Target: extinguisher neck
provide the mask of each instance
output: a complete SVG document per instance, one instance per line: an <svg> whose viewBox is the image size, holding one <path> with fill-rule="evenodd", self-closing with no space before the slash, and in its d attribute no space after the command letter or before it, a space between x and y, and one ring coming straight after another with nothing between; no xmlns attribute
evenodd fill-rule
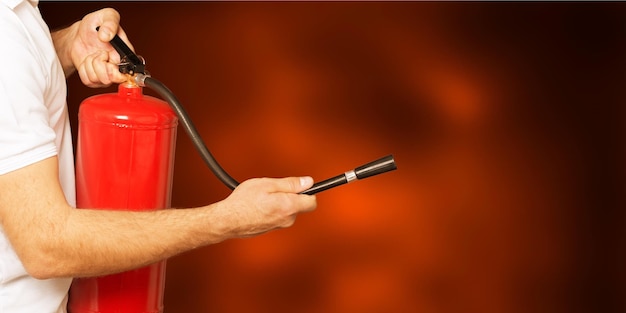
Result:
<svg viewBox="0 0 626 313"><path fill-rule="evenodd" d="M143 88L135 84L125 83L123 83L119 85L118 90L118 94L120 97L135 98L139 98L143 97Z"/></svg>

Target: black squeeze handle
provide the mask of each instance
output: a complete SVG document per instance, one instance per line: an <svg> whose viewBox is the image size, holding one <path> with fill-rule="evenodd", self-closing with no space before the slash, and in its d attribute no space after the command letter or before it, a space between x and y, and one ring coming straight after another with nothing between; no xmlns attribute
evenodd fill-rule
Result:
<svg viewBox="0 0 626 313"><path fill-rule="evenodd" d="M389 155L372 162L362 165L351 171L346 172L342 174L314 184L311 188L300 193L303 194L312 195L322 191L348 183L352 181L362 179L397 169L393 155Z"/></svg>
<svg viewBox="0 0 626 313"><path fill-rule="evenodd" d="M119 69L121 73L128 74L133 74L140 73L145 74L145 63L142 57L139 56L134 53L118 35L115 35L110 43L120 56L120 62ZM96 27L96 31L98 31L100 27Z"/></svg>

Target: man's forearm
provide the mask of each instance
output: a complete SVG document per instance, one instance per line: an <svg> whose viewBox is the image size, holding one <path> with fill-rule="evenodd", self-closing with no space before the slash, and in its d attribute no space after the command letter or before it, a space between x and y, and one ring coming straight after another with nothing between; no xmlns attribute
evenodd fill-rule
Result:
<svg viewBox="0 0 626 313"><path fill-rule="evenodd" d="M142 212L84 209L75 209L68 204L58 182L58 162L56 157L52 157L0 176L0 222L25 268L31 276L41 279L60 277L91 276L119 272L155 262L192 248L226 239L231 230L219 224L229 220L230 216L216 216L215 208L221 208L222 202L194 209L170 209Z"/></svg>
<svg viewBox="0 0 626 313"><path fill-rule="evenodd" d="M96 276L110 274L144 266L201 246L226 240L224 228L215 223L220 220L211 217L211 206L194 209L170 209L153 212L139 212L84 209L72 209L65 219L63 227L56 227L57 231L44 227L47 231L41 233L41 238L34 238L33 242L38 251L33 250L37 255L30 255L31 265L27 267L33 276L40 278ZM25 266L29 260L24 260Z"/></svg>

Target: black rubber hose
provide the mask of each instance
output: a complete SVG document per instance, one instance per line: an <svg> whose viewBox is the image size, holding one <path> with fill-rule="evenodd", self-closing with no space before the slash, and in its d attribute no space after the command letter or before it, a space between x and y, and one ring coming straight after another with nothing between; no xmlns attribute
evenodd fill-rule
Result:
<svg viewBox="0 0 626 313"><path fill-rule="evenodd" d="M168 102L178 117L181 124L191 140L194 146L199 153L206 164L217 177L221 181L228 187L231 189L235 189L239 184L236 180L231 177L219 164L210 152L204 143L201 137L185 110L171 90L159 81L149 76L146 76L143 82L145 85L156 92Z"/></svg>
<svg viewBox="0 0 626 313"><path fill-rule="evenodd" d="M161 82L149 76L141 74L137 76L137 83L141 86L145 86L157 92L161 97L167 101L174 111L188 136L206 164L220 181L233 191L239 184L236 180L231 177L218 163L208 149L188 115L174 94ZM362 179L397 169L393 155L389 155L361 166L353 170L320 182L315 183L312 187L300 193L310 195L348 183L352 181Z"/></svg>

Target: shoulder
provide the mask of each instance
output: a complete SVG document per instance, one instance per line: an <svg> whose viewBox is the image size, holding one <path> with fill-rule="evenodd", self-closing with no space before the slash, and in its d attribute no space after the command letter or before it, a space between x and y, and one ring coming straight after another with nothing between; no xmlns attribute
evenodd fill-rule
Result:
<svg viewBox="0 0 626 313"><path fill-rule="evenodd" d="M0 0L0 6L2 6L10 9L13 10L22 4L29 4L34 7L38 6L39 0Z"/></svg>
<svg viewBox="0 0 626 313"><path fill-rule="evenodd" d="M41 25L42 21L36 9L28 2L4 0L0 0L0 69L0 127L0 146L5 147L0 150L0 172L10 171L34 160L56 154L54 143L55 134L50 125L50 114L45 102L50 84L51 63L49 54L54 53L54 48L50 40L46 40L46 28ZM11 8L7 2L18 2L18 6L24 8Z"/></svg>
<svg viewBox="0 0 626 313"><path fill-rule="evenodd" d="M21 71L25 75L30 76L31 82L34 74L42 75L42 71L46 72L46 53L54 49L50 40L45 39L50 34L46 34L47 28L43 29L36 12L17 12L8 5L7 2L13 2L26 3L23 1L0 0L0 37L0 65L3 70L0 74L0 80L11 79L18 79L21 77L16 77ZM26 11L36 10L36 8L31 8Z"/></svg>

